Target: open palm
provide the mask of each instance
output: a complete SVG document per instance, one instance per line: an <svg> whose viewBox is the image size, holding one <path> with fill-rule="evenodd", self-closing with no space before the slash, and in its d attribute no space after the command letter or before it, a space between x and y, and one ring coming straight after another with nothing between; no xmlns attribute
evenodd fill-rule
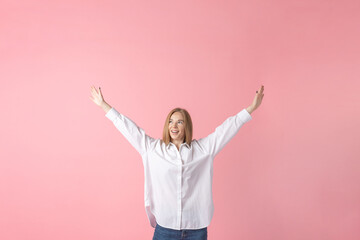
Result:
<svg viewBox="0 0 360 240"><path fill-rule="evenodd" d="M93 102L99 106L101 106L101 105L104 101L103 94L102 96L101 88L97 89L93 86L91 88L91 92L92 96L90 96L90 98Z"/></svg>
<svg viewBox="0 0 360 240"><path fill-rule="evenodd" d="M253 109L253 110L257 109L260 105L264 96L264 86L261 86L260 90L258 92L257 90L256 96L255 96L251 106Z"/></svg>

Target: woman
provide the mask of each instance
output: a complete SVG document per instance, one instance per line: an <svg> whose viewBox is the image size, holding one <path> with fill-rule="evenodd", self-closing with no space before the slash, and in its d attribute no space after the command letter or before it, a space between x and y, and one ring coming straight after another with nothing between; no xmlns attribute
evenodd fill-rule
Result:
<svg viewBox="0 0 360 240"><path fill-rule="evenodd" d="M235 115L228 118L208 136L197 140L192 138L192 123L190 115L185 109L177 108L170 111L165 122L162 139L155 139L149 136L129 118L118 112L104 100L101 90L92 86L90 99L105 111L106 116L141 155L144 167L145 177L145 209L151 226L155 228L153 240L172 239L178 239L207 240L207 227L210 223L214 212L212 192L213 160L220 151L237 133L243 124L252 119L250 114L260 106L264 95L264 85L257 91L252 104Z"/></svg>

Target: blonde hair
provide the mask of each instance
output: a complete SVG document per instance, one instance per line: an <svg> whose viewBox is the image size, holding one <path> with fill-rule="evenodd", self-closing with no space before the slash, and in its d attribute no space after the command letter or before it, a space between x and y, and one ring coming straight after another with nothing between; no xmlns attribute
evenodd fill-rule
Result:
<svg viewBox="0 0 360 240"><path fill-rule="evenodd" d="M170 138L169 123L170 119L173 113L178 112L180 112L183 116L184 120L185 130L184 142L185 142L190 146L192 139L193 132L193 128L192 121L190 115L187 110L186 110L182 108L173 108L169 113L165 121L163 132L163 136L162 141L167 145L170 143L171 137Z"/></svg>

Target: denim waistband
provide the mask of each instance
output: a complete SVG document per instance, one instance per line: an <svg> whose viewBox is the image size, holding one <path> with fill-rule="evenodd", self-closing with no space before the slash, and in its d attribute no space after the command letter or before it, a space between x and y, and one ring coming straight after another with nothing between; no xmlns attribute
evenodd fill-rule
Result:
<svg viewBox="0 0 360 240"><path fill-rule="evenodd" d="M207 227L199 229L184 229L178 230L174 229L166 228L162 226L157 223L156 227L160 229L158 230L162 230L170 232L175 232L173 233L185 231L188 232L196 232L203 231L207 230Z"/></svg>

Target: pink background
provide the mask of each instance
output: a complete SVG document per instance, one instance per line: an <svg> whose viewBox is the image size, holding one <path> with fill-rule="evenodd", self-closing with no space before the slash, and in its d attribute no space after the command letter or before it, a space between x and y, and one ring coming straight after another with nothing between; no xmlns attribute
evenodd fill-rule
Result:
<svg viewBox="0 0 360 240"><path fill-rule="evenodd" d="M134 121L152 137L160 138L166 114L175 106L186 108L192 116L195 139L206 136L225 120L251 104L257 90L262 84L266 87L263 103L252 115L254 120L247 123L215 159L213 189L215 208L214 217L208 229L209 239L286 240L326 240L341 239L354 240L360 238L360 152L359 148L360 122L360 2L355 0L301 1L287 0L209 1L24 1L2 0L0 11L0 107L1 111L0 142L0 240L125 239L151 239L154 231L147 219L144 207L144 173L140 156L89 98L91 85L101 86L106 101Z"/></svg>

